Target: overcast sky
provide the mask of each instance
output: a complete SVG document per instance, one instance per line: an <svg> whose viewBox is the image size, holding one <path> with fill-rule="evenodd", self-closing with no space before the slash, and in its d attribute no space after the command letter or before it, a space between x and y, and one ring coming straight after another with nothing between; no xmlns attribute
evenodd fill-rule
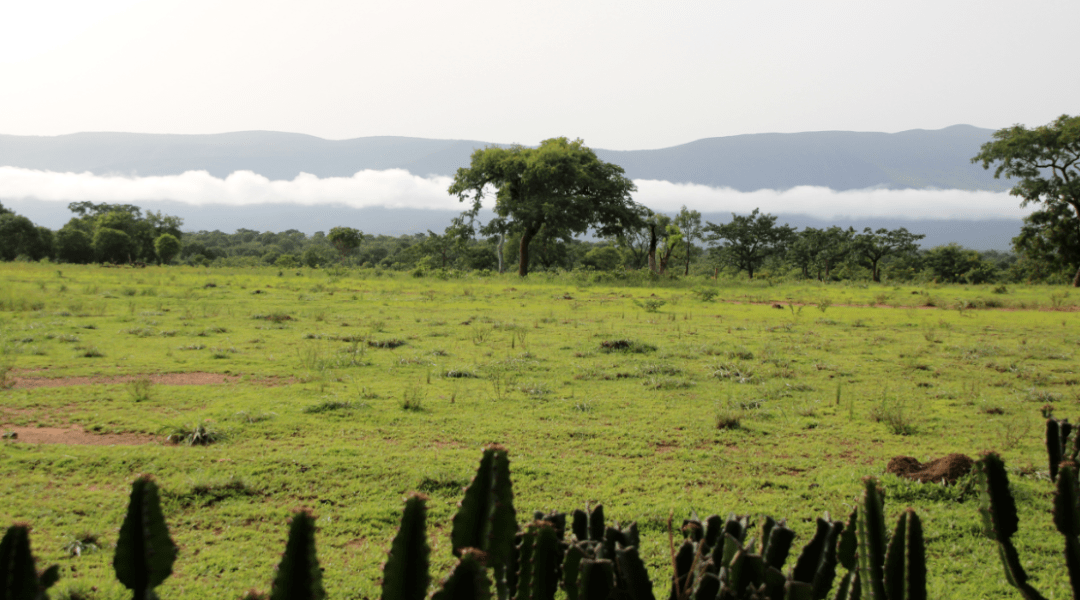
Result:
<svg viewBox="0 0 1080 600"><path fill-rule="evenodd" d="M962 123L995 129L1013 124L1041 125L1061 114L1080 112L1080 77L1075 74L1075 57L1080 54L1080 1L812 1L606 2L547 0L542 2L413 0L396 2L235 0L0 0L0 134L51 135L87 131L210 133L257 129L307 133L330 139L390 135L532 144L552 136L582 137L589 146L613 149L660 148L707 137L752 133L827 130L894 131L936 128Z"/></svg>

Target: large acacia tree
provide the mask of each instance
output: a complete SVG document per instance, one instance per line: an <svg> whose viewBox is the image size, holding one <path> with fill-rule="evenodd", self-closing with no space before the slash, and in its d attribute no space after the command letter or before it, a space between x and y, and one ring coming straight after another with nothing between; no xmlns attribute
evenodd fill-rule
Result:
<svg viewBox="0 0 1080 600"><path fill-rule="evenodd" d="M520 233L518 275L527 276L529 265L529 245L543 228L546 236L568 241L576 234L582 234L592 227L600 237L611 237L630 227L640 227L648 210L632 201L631 194L636 188L619 166L602 161L579 139L573 141L561 137L545 140L536 149L519 146L486 148L473 152L470 167L458 169L448 193L473 204L464 214L471 220L477 217L486 193L494 192L496 218L480 229L484 234Z"/></svg>
<svg viewBox="0 0 1080 600"><path fill-rule="evenodd" d="M1030 203L1042 204L1048 217L1072 213L1067 218L1068 225L1080 233L1080 116L1074 117L1063 115L1051 123L1030 130L1019 124L993 133L993 141L982 145L979 154L971 159L973 163L981 163L985 170L996 163L994 177L1018 178L1019 182L1009 193L1020 198L1022 208ZM1080 287L1080 265L1071 265L1077 269L1073 281L1074 287ZM1065 206L1072 209L1068 211L1056 210Z"/></svg>
<svg viewBox="0 0 1080 600"><path fill-rule="evenodd" d="M769 214L760 214L756 207L750 215L742 216L732 213L732 220L725 224L716 224L707 221L703 229L709 242L724 240L724 244L716 249L720 262L748 272L749 279L753 279L754 273L770 256L783 253L796 234L795 229L787 225L778 226L775 224L777 217Z"/></svg>

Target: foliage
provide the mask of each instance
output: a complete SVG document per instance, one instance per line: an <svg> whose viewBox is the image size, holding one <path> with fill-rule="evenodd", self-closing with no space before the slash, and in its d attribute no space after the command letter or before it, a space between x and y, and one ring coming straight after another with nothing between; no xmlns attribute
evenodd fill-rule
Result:
<svg viewBox="0 0 1080 600"><path fill-rule="evenodd" d="M779 226L775 224L777 217L767 214L760 214L756 208L750 215L740 216L733 213L731 221L725 224L715 224L709 221L703 229L710 241L722 240L726 242L715 252L719 262L747 272L749 278L753 279L754 273L769 257L782 253L795 235L795 229L787 225Z"/></svg>
<svg viewBox="0 0 1080 600"><path fill-rule="evenodd" d="M360 247L364 237L363 233L354 228L340 226L332 228L326 238L338 252L341 256L343 262L349 255Z"/></svg>
<svg viewBox="0 0 1080 600"><path fill-rule="evenodd" d="M106 227L101 227L94 233L93 244L96 259L100 262L114 263L131 262L135 251L135 247L129 235L122 230Z"/></svg>
<svg viewBox="0 0 1080 600"><path fill-rule="evenodd" d="M527 276L529 267L529 244L545 228L550 238L565 239L593 228L600 237L611 236L640 223L646 210L632 201L630 194L635 188L619 166L601 161L581 140L569 141L566 137L543 140L537 149L514 146L508 148L490 147L473 152L470 167L459 169L448 191L463 201L470 200L473 206L464 212L471 220L479 214L487 188L496 188L494 212L500 219L481 230L488 234L500 233L496 228L522 234L519 246L519 276Z"/></svg>
<svg viewBox="0 0 1080 600"><path fill-rule="evenodd" d="M169 233L165 233L157 237L154 243L155 253L162 264L170 264L175 257L180 253L182 247L179 239L175 236Z"/></svg>
<svg viewBox="0 0 1080 600"><path fill-rule="evenodd" d="M855 234L851 240L852 253L857 263L871 270L873 282L881 282L880 269L881 262L884 258L915 254L918 248L915 242L926 236L921 234L912 234L902 227L894 230L889 230L881 228L875 231L868 227L860 234Z"/></svg>

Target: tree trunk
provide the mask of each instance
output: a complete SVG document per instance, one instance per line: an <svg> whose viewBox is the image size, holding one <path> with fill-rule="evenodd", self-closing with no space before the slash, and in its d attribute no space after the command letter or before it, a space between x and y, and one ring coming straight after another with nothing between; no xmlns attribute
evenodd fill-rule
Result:
<svg viewBox="0 0 1080 600"><path fill-rule="evenodd" d="M754 269L752 265L753 264L751 264L747 266L747 267L749 278L749 279L753 280Z"/></svg>
<svg viewBox="0 0 1080 600"><path fill-rule="evenodd" d="M659 242L659 238L656 234L655 225L649 224L649 248L647 258L648 256L648 265L651 272L658 273L658 270L656 258L656 248Z"/></svg>
<svg viewBox="0 0 1080 600"><path fill-rule="evenodd" d="M878 264L877 261L872 261L872 278L873 282L880 283L880 276L878 268Z"/></svg>
<svg viewBox="0 0 1080 600"><path fill-rule="evenodd" d="M686 256L686 260L685 267L684 276L689 276L690 257L691 249L692 245L690 241L687 239Z"/></svg>
<svg viewBox="0 0 1080 600"><path fill-rule="evenodd" d="M501 274L505 272L504 259L504 251L505 234L500 231L499 238L497 248L498 268L498 272Z"/></svg>
<svg viewBox="0 0 1080 600"><path fill-rule="evenodd" d="M529 256L529 245L531 241L539 231L540 227L538 226L533 228L526 228L523 232L519 249L519 264L518 275L523 278L528 274Z"/></svg>
<svg viewBox="0 0 1080 600"><path fill-rule="evenodd" d="M1073 281L1073 287L1080 287L1080 269L1079 267Z"/></svg>

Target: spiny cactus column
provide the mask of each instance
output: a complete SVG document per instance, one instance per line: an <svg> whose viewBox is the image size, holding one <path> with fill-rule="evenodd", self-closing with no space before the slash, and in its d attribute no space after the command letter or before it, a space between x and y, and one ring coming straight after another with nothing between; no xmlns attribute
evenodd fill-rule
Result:
<svg viewBox="0 0 1080 600"><path fill-rule="evenodd" d="M1043 596L1027 583L1027 575L1020 563L1018 553L1011 540L1018 529L1018 517L1015 503L1010 491L1008 478L1003 461L996 453L988 453L975 463L980 487L980 510L984 526L984 533L996 541L1008 582L1019 590L1026 600L1045 600Z"/></svg>
<svg viewBox="0 0 1080 600"><path fill-rule="evenodd" d="M45 591L59 579L59 565L53 565L40 574L36 571L29 540L30 526L22 524L17 524L8 528L0 543L0 600L35 600L46 598Z"/></svg>
<svg viewBox="0 0 1080 600"><path fill-rule="evenodd" d="M308 510L299 510L292 516L286 548L276 572L270 595L271 600L322 600L326 594L321 582L322 576L316 553L315 540L315 518Z"/></svg>
<svg viewBox="0 0 1080 600"><path fill-rule="evenodd" d="M467 547L479 550L485 555L485 564L493 569L496 589L500 600L508 600L509 592L506 577L507 565L511 558L517 527L510 476L508 454L505 448L499 445L485 447L477 473L468 487L453 520L451 539L453 552L461 557Z"/></svg>
<svg viewBox="0 0 1080 600"><path fill-rule="evenodd" d="M152 590L171 575L173 563L177 553L177 548L169 536L168 528L161 510L157 485L149 475L144 475L133 482L127 513L119 533L113 564L117 579L134 593L134 600L148 600L157 597Z"/></svg>
<svg viewBox="0 0 1080 600"><path fill-rule="evenodd" d="M382 600L425 600L430 579L429 572L429 559L430 551L426 536L426 496L415 492L407 498L398 532L393 541L383 573Z"/></svg>

